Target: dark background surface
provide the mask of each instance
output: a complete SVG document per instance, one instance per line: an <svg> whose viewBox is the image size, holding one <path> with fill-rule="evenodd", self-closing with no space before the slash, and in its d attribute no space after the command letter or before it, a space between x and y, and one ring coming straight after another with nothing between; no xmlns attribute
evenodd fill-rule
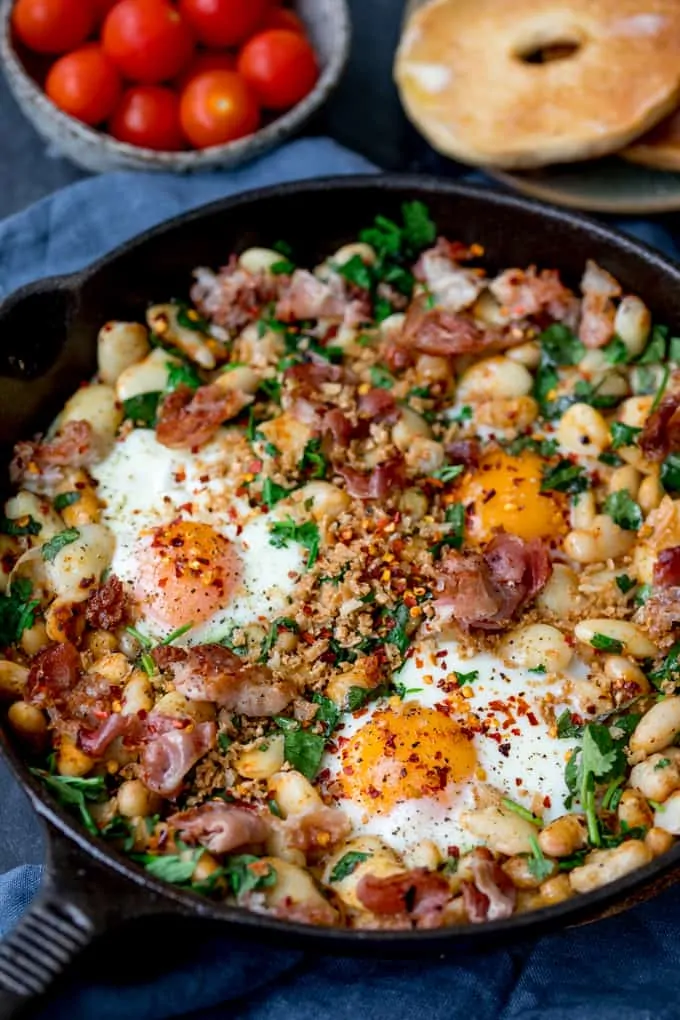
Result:
<svg viewBox="0 0 680 1020"><path fill-rule="evenodd" d="M348 147L358 151L385 169L435 169L436 158L423 147L403 117L391 76L391 67L400 29L402 0L349 0L352 11L354 33L350 64L338 91L309 132L329 134ZM50 151L18 109L5 84L4 77L0 76L0 218L10 215L55 190L85 177L85 173ZM22 863L40 863L43 855L40 825L27 807L24 796L8 775L0 761L0 873Z"/></svg>

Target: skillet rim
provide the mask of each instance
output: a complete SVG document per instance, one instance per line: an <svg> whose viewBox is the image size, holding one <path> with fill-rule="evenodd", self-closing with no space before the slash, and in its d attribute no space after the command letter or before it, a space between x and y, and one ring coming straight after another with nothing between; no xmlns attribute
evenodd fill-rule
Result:
<svg viewBox="0 0 680 1020"><path fill-rule="evenodd" d="M359 952L364 949L419 953L463 945L472 950L508 942L507 936L530 938L614 913L655 894L649 888L655 881L665 887L680 879L680 842L666 854L610 884L547 908L480 925L404 931L357 930L318 927L277 919L239 907L225 906L157 879L100 839L91 835L47 793L9 741L4 725L0 725L0 753L41 820L48 823L47 850L56 838L74 846L78 852L132 886L153 893L169 909L230 925L235 930L265 932L269 937L290 936L293 944ZM525 198L430 175L366 173L328 176L253 189L201 205L155 225L130 238L90 264L68 274L50 276L25 283L0 302L0 320L13 307L41 293L65 292L72 298L100 272L125 255L151 241L211 215L268 200L284 201L290 194L369 190L379 194L405 192L425 198L433 193L482 202L511 213L527 213L587 235L593 243L600 240L616 247L625 259L640 259L654 268L669 282L680 285L680 264L650 246L582 214ZM60 874L57 868L54 877L58 891ZM98 904L92 904L91 913L96 914Z"/></svg>

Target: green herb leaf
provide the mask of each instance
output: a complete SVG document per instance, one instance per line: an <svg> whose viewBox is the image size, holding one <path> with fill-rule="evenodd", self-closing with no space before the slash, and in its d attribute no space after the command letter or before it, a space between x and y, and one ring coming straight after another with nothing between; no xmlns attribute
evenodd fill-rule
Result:
<svg viewBox="0 0 680 1020"><path fill-rule="evenodd" d="M134 396L123 402L124 417L132 421L135 425L150 428L155 428L157 421L157 409L163 393L154 391Z"/></svg>
<svg viewBox="0 0 680 1020"><path fill-rule="evenodd" d="M124 852L129 853L134 847L136 836L131 820L122 816L118 815L112 818L100 831L100 835L109 840L122 841L121 848Z"/></svg>
<svg viewBox="0 0 680 1020"><path fill-rule="evenodd" d="M226 753L230 747L233 741L226 733L222 732L218 734L217 743L219 748L222 753Z"/></svg>
<svg viewBox="0 0 680 1020"><path fill-rule="evenodd" d="M329 462L325 455L321 452L321 438L313 438L306 443L302 457L298 463L298 470L308 478L313 479L322 479L326 477L328 470Z"/></svg>
<svg viewBox="0 0 680 1020"><path fill-rule="evenodd" d="M652 329L649 341L643 352L637 360L637 364L642 365L662 363L666 358L666 346L669 330L667 326L659 325L655 325Z"/></svg>
<svg viewBox="0 0 680 1020"><path fill-rule="evenodd" d="M262 664L267 662L271 651L277 642L281 630L287 630L293 632L297 632L299 628L293 619L282 617L275 620L271 625L267 636L262 643L262 646L259 660Z"/></svg>
<svg viewBox="0 0 680 1020"><path fill-rule="evenodd" d="M197 332L208 333L210 328L209 322L201 316L197 310L183 303L177 305L177 323L180 327Z"/></svg>
<svg viewBox="0 0 680 1020"><path fill-rule="evenodd" d="M389 390L394 386L395 378L385 366L377 364L370 367L370 376L371 384L375 387Z"/></svg>
<svg viewBox="0 0 680 1020"><path fill-rule="evenodd" d="M543 825L542 819L518 803L507 797L503 797L501 801L502 805L508 810L516 814L523 819L535 825L539 826Z"/></svg>
<svg viewBox="0 0 680 1020"><path fill-rule="evenodd" d="M671 760L668 758L661 758L655 765L653 770L655 771L663 769L667 767L671 764Z"/></svg>
<svg viewBox="0 0 680 1020"><path fill-rule="evenodd" d="M332 883L341 881L353 873L359 864L369 859L372 855L366 852L352 851L344 855L336 864L330 874L330 882Z"/></svg>
<svg viewBox="0 0 680 1020"><path fill-rule="evenodd" d="M179 638L192 629L194 625L193 623L188 623L173 631L158 643L162 646L169 646Z"/></svg>
<svg viewBox="0 0 680 1020"><path fill-rule="evenodd" d="M555 439L545 440L547 439L538 440L530 436L520 436L506 445L505 448L508 454L512 456L517 456L522 452L527 451L535 453L542 457L547 458L553 456L558 450L558 443Z"/></svg>
<svg viewBox="0 0 680 1020"><path fill-rule="evenodd" d="M0 532L13 537L34 536L39 534L41 530L41 524L28 514L15 519L11 519L4 516L0 516Z"/></svg>
<svg viewBox="0 0 680 1020"><path fill-rule="evenodd" d="M176 362L168 361L167 364L168 377L166 387L167 392L172 392L182 384L193 390L197 389L203 385L203 381L194 367L186 362Z"/></svg>
<svg viewBox="0 0 680 1020"><path fill-rule="evenodd" d="M445 519L447 523L451 524L451 528L440 541L437 542L431 549L432 555L436 558L439 556L443 548L449 548L460 549L463 545L465 533L466 515L465 505L459 503L455 503L446 508Z"/></svg>
<svg viewBox="0 0 680 1020"><path fill-rule="evenodd" d="M385 613L385 618L393 624L387 632L385 639L386 643L395 645L403 656L409 648L411 641L410 631L412 623L409 607L403 603L399 603L393 611L389 611Z"/></svg>
<svg viewBox="0 0 680 1020"><path fill-rule="evenodd" d="M575 738L580 737L583 731L583 727L574 723L571 713L568 709L564 709L557 719L557 735L559 739Z"/></svg>
<svg viewBox="0 0 680 1020"><path fill-rule="evenodd" d="M284 729L284 758L291 766L312 782L316 776L319 769L325 746L325 737L300 728L296 723L297 728L283 727L281 719L277 718L278 725Z"/></svg>
<svg viewBox="0 0 680 1020"><path fill-rule="evenodd" d="M677 683L680 679L680 642L676 642L670 649L661 665L648 674L650 682L658 689L666 682Z"/></svg>
<svg viewBox="0 0 680 1020"><path fill-rule="evenodd" d="M317 692L312 695L312 700L318 707L314 719L315 723L321 723L323 727L323 736L327 739L334 730L337 725L340 716L340 712L334 702L320 693Z"/></svg>
<svg viewBox="0 0 680 1020"><path fill-rule="evenodd" d="M617 586L622 594L626 594L636 586L636 581L624 573L616 576L615 581Z"/></svg>
<svg viewBox="0 0 680 1020"><path fill-rule="evenodd" d="M603 451L598 457L598 461L613 467L621 466L624 462L617 454L610 451Z"/></svg>
<svg viewBox="0 0 680 1020"><path fill-rule="evenodd" d="M78 491L70 491L59 494L53 500L54 509L59 512L81 500L81 493Z"/></svg>
<svg viewBox="0 0 680 1020"><path fill-rule="evenodd" d="M277 873L272 865L252 855L243 854L227 857L222 872L228 883L231 894L237 897L247 893L276 885Z"/></svg>
<svg viewBox="0 0 680 1020"><path fill-rule="evenodd" d="M316 522L308 521L302 524L297 524L289 515L285 520L276 522L270 525L269 529L271 535L270 544L277 548L286 548L289 541L296 541L308 550L307 569L311 568L318 558L320 542L320 534Z"/></svg>
<svg viewBox="0 0 680 1020"><path fill-rule="evenodd" d="M374 279L371 267L364 262L358 254L356 254L343 264L334 266L335 270L352 284L364 290L370 291L374 283Z"/></svg>
<svg viewBox="0 0 680 1020"><path fill-rule="evenodd" d="M431 473L429 476L445 483L449 483L463 473L465 469L464 465L447 465Z"/></svg>
<svg viewBox="0 0 680 1020"><path fill-rule="evenodd" d="M132 859L144 866L145 870L154 877L172 884L182 885L190 881L199 859L206 852L203 846L189 851L185 850L182 854L164 854L160 855L148 854L132 854Z"/></svg>
<svg viewBox="0 0 680 1020"><path fill-rule="evenodd" d="M457 423L462 424L472 420L473 414L472 407L469 405L464 405L450 416L450 420Z"/></svg>
<svg viewBox="0 0 680 1020"><path fill-rule="evenodd" d="M453 670L458 686L461 687L474 683L479 677L479 670L475 670L465 673L454 671Z"/></svg>
<svg viewBox="0 0 680 1020"><path fill-rule="evenodd" d="M667 364L662 367L662 377L655 395L650 411L652 413L656 411L659 406L667 388L670 377L670 366Z"/></svg>
<svg viewBox="0 0 680 1020"><path fill-rule="evenodd" d="M351 712L357 711L373 700L383 696L386 692L384 687L368 688L357 686L353 686L348 689L346 700L346 709Z"/></svg>
<svg viewBox="0 0 680 1020"><path fill-rule="evenodd" d="M31 768L31 773L39 778L46 787L63 806L77 810L83 823L90 833L95 835L99 834L99 830L93 819L88 806L88 802L100 802L107 797L104 777L100 776L87 778L53 775L42 769Z"/></svg>
<svg viewBox="0 0 680 1020"><path fill-rule="evenodd" d="M626 489L621 489L610 494L605 501L603 511L610 516L616 525L625 530L638 531L642 525L644 518L641 508Z"/></svg>
<svg viewBox="0 0 680 1020"><path fill-rule="evenodd" d="M49 562L53 562L62 549L76 541L80 536L80 531L76 528L70 528L59 533L41 547L41 554L44 561Z"/></svg>
<svg viewBox="0 0 680 1020"><path fill-rule="evenodd" d="M613 422L610 429L612 438L612 449L616 450L628 446L636 445L637 437L641 432L642 428L627 425L621 422Z"/></svg>
<svg viewBox="0 0 680 1020"><path fill-rule="evenodd" d="M680 491L680 453L671 453L663 462L661 466L660 479L663 486L668 492L676 492Z"/></svg>
<svg viewBox="0 0 680 1020"><path fill-rule="evenodd" d="M612 365L625 364L630 360L630 354L623 340L619 336L614 336L612 340L601 349L607 362Z"/></svg>
<svg viewBox="0 0 680 1020"><path fill-rule="evenodd" d="M553 872L554 866L553 862L547 859L543 853L535 836L530 836L529 841L532 851L532 855L528 861L528 869L537 881L543 881L549 877Z"/></svg>
<svg viewBox="0 0 680 1020"><path fill-rule="evenodd" d="M601 833L596 811L595 789L597 785L612 782L625 774L627 763L624 749L629 737L625 726L620 726L621 721L615 724L622 734L621 738L614 739L608 726L594 723L584 726L582 745L573 752L565 771L565 779L571 795L578 797L586 815L590 844L597 846L601 845Z"/></svg>
<svg viewBox="0 0 680 1020"><path fill-rule="evenodd" d="M282 259L270 265L269 270L273 275L290 275L296 270L296 264L289 259Z"/></svg>
<svg viewBox="0 0 680 1020"><path fill-rule="evenodd" d="M543 474L541 486L541 492L553 490L572 494L578 494L588 489L589 483L583 467L562 458L555 467L551 468L546 467Z"/></svg>
<svg viewBox="0 0 680 1020"><path fill-rule="evenodd" d="M292 491L274 482L268 476L264 481L262 489L262 502L270 509L283 499L290 495Z"/></svg>
<svg viewBox="0 0 680 1020"><path fill-rule="evenodd" d="M562 366L571 366L579 364L586 353L586 348L570 328L560 323L554 323L541 333L538 338L542 350L543 358L553 365Z"/></svg>
<svg viewBox="0 0 680 1020"><path fill-rule="evenodd" d="M643 584L638 589L634 597L634 604L638 607L643 605L649 599L653 592L653 586L649 584Z"/></svg>
<svg viewBox="0 0 680 1020"><path fill-rule="evenodd" d="M403 232L404 240L412 253L417 253L435 241L437 234L436 226L430 217L427 207L424 203L416 200L411 202L407 202L402 205L402 213L404 225Z"/></svg>
<svg viewBox="0 0 680 1020"><path fill-rule="evenodd" d="M607 636L600 633L595 633L590 642L591 646L596 649L614 654L620 654L623 649L623 645L621 641Z"/></svg>
<svg viewBox="0 0 680 1020"><path fill-rule="evenodd" d="M0 595L0 647L6 648L18 642L25 629L32 627L35 620L35 611L40 604L39 600L31 599L32 589L31 582L25 578L17 578L12 583L11 588L6 594Z"/></svg>

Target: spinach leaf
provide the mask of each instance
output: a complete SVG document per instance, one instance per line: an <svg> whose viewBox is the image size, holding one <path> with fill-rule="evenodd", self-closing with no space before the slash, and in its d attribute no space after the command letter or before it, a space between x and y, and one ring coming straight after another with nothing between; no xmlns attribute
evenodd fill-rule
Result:
<svg viewBox="0 0 680 1020"><path fill-rule="evenodd" d="M153 391L137 395L123 401L124 417L132 421L135 425L150 428L155 428L157 421L157 410L163 394L157 391Z"/></svg>
<svg viewBox="0 0 680 1020"><path fill-rule="evenodd" d="M53 562L61 550L79 539L80 535L80 531L76 528L70 528L59 533L41 547L41 554L44 561L49 562Z"/></svg>
<svg viewBox="0 0 680 1020"><path fill-rule="evenodd" d="M366 852L350 851L341 858L335 865L330 875L330 883L339 882L353 873L359 864L369 859L372 855Z"/></svg>
<svg viewBox="0 0 680 1020"><path fill-rule="evenodd" d="M644 516L639 504L634 501L627 489L621 489L610 494L605 501L603 508L604 512L610 516L616 525L625 530L638 531L642 525Z"/></svg>

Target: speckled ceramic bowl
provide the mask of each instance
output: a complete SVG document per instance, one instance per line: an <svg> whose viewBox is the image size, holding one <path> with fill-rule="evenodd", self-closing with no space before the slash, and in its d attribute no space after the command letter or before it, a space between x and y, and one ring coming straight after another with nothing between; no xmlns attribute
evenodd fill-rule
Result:
<svg viewBox="0 0 680 1020"><path fill-rule="evenodd" d="M339 82L348 57L351 33L349 10L346 0L295 0L295 10L305 23L321 67L321 75L313 91L293 108L254 134L230 143L198 151L164 153L119 142L104 133L88 127L57 109L27 70L15 47L11 28L10 15L14 0L0 0L0 58L11 90L23 112L43 138L74 163L87 170L98 172L127 169L155 171L189 172L217 167L232 167L249 160L274 147L299 130L327 100Z"/></svg>

